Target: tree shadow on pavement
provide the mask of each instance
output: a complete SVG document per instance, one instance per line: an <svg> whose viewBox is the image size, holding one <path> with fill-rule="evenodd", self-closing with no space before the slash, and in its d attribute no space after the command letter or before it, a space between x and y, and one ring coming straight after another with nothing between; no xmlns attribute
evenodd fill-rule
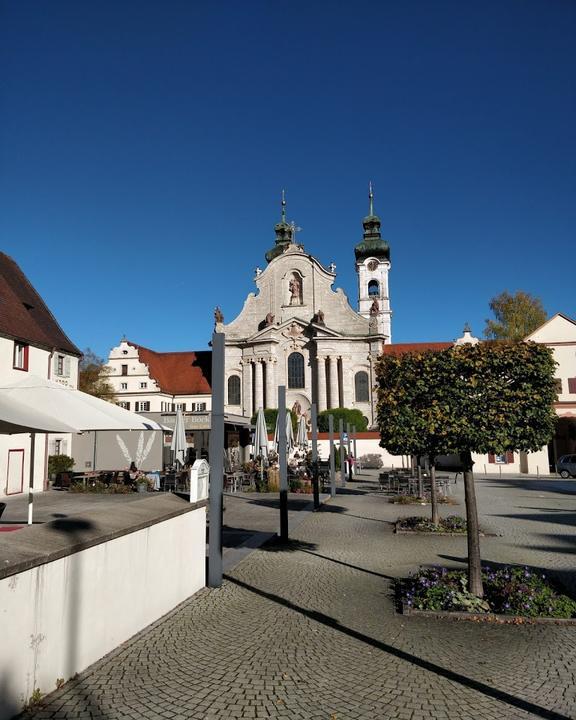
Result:
<svg viewBox="0 0 576 720"><path fill-rule="evenodd" d="M331 513L344 514L348 517L374 522L391 525L394 524L388 521L376 518L373 518L365 516L359 516L355 514L348 512L347 508L329 503L321 506L320 511L322 512Z"/></svg>
<svg viewBox="0 0 576 720"><path fill-rule="evenodd" d="M345 562L341 560L312 551L308 549L301 549L301 551L306 553L342 566L357 570L370 575L394 581L397 578L385 574Z"/></svg>
<svg viewBox="0 0 576 720"><path fill-rule="evenodd" d="M504 480L493 478L482 478L482 484L499 488L506 489L514 488L540 492L548 492L556 494L571 495L576 495L576 481L565 480L561 479L539 480L538 479L532 480L516 479Z"/></svg>
<svg viewBox="0 0 576 720"><path fill-rule="evenodd" d="M576 527L576 512L569 510L560 511L556 510L545 510L544 512L522 513L491 514L490 517L495 517L533 521L551 524L556 524L567 525L572 527Z"/></svg>
<svg viewBox="0 0 576 720"><path fill-rule="evenodd" d="M298 552L296 551L308 552L317 548L317 544L304 541L301 540L289 539L283 542L276 536L261 546L261 550L268 552Z"/></svg>
<svg viewBox="0 0 576 720"><path fill-rule="evenodd" d="M336 619L318 611L306 609L284 598L267 591L260 589L229 575L224 575L226 580L256 595L276 603L320 624L370 646L410 664L433 673L450 681L471 689L493 699L532 714L536 717L552 720L570 720L569 717L535 704L489 685L483 682L464 675L422 658L389 644L366 635L342 624Z"/></svg>

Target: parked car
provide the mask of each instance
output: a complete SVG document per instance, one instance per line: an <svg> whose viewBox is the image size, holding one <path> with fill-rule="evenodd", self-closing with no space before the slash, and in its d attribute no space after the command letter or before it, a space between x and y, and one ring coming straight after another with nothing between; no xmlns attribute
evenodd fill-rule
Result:
<svg viewBox="0 0 576 720"><path fill-rule="evenodd" d="M557 472L559 473L562 478L567 478L571 476L576 478L576 455L565 455L558 458L556 465Z"/></svg>

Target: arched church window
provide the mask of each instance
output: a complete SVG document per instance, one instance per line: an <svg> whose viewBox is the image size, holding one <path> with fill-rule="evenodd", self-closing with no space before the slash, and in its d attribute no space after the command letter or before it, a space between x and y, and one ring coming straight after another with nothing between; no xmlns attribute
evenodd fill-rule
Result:
<svg viewBox="0 0 576 720"><path fill-rule="evenodd" d="M361 371L356 373L355 378L355 396L356 402L369 402L369 382L368 375L365 371Z"/></svg>
<svg viewBox="0 0 576 720"><path fill-rule="evenodd" d="M297 351L289 355L288 360L288 388L305 388L304 358L303 355Z"/></svg>
<svg viewBox="0 0 576 720"><path fill-rule="evenodd" d="M379 297L380 293L379 282L373 279L369 281L368 286L368 293L369 297Z"/></svg>
<svg viewBox="0 0 576 720"><path fill-rule="evenodd" d="M241 405L241 389L240 380L239 376L235 375L231 375L228 379L228 405Z"/></svg>

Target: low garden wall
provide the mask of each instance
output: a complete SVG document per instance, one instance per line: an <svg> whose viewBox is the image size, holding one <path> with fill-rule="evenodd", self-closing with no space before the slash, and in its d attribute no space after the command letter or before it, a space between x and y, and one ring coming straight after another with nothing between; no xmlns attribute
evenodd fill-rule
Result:
<svg viewBox="0 0 576 720"><path fill-rule="evenodd" d="M161 495L129 503L120 503L112 510L88 512L77 518L64 518L4 534L0 541L0 720L8 720L28 702L50 692L156 620L205 585L206 500L191 504L173 495Z"/></svg>

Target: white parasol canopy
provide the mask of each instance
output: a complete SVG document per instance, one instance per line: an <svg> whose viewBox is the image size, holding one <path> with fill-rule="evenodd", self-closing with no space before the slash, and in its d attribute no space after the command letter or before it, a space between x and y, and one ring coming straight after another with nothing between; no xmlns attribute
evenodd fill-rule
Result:
<svg viewBox="0 0 576 720"><path fill-rule="evenodd" d="M78 390L73 389L52 381L27 374L25 378L14 383L0 382L0 431L5 434L10 433L35 432L66 432L79 433L90 430L159 430L163 427L152 420Z"/></svg>
<svg viewBox="0 0 576 720"><path fill-rule="evenodd" d="M174 454L174 462L178 462L182 466L184 465L187 446L186 443L186 439L184 419L181 407L178 407L176 417L175 425L172 437L171 448Z"/></svg>

